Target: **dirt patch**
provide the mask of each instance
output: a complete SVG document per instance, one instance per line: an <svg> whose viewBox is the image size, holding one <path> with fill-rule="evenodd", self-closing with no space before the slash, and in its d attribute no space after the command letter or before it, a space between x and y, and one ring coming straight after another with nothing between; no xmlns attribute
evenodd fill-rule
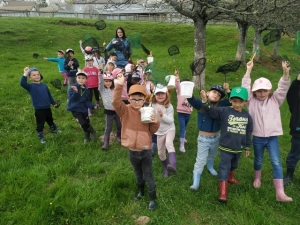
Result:
<svg viewBox="0 0 300 225"><path fill-rule="evenodd" d="M74 26L79 26L77 25L86 26L92 27L95 25L90 23L78 21L74 21L58 20L60 21L50 22L50 24L60 25L63 24L61 25Z"/></svg>

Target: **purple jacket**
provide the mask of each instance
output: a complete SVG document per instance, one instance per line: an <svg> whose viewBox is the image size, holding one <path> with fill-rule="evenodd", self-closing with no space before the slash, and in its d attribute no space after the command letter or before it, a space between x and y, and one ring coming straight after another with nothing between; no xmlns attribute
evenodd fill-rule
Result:
<svg viewBox="0 0 300 225"><path fill-rule="evenodd" d="M251 80L250 76L245 75L242 80L242 86L247 88L249 96L247 106L249 110L249 114L250 114L253 120L253 131L251 135L261 137L266 137L282 135L283 133L282 127L280 110L279 108L283 103L287 94L290 84L290 78L288 79L280 78L277 89L273 93L271 97L269 97L263 101L260 101L253 96L251 89Z"/></svg>

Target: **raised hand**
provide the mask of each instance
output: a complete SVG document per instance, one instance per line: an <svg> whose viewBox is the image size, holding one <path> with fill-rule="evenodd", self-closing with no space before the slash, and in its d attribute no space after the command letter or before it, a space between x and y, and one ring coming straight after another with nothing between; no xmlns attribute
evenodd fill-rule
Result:
<svg viewBox="0 0 300 225"><path fill-rule="evenodd" d="M71 86L72 89L77 93L78 93L78 90L76 86Z"/></svg>
<svg viewBox="0 0 300 225"><path fill-rule="evenodd" d="M227 94L228 93L230 92L229 84L228 83L224 83L223 86L223 87Z"/></svg>
<svg viewBox="0 0 300 225"><path fill-rule="evenodd" d="M157 111L161 118L162 116L163 118L163 113L161 109L158 108Z"/></svg>
<svg viewBox="0 0 300 225"><path fill-rule="evenodd" d="M24 75L27 76L28 76L29 68L29 66L28 66L24 68Z"/></svg>
<svg viewBox="0 0 300 225"><path fill-rule="evenodd" d="M201 98L203 103L206 103L207 101L207 95L205 91L203 90L201 90L200 93Z"/></svg>

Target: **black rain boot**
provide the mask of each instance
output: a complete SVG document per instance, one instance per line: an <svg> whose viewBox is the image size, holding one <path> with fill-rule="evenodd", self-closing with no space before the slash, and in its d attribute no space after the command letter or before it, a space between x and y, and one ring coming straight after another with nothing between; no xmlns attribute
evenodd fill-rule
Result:
<svg viewBox="0 0 300 225"><path fill-rule="evenodd" d="M149 191L150 203L149 201L148 209L151 210L155 210L156 208L156 204L155 199L157 198L156 194L156 190L154 189L153 191Z"/></svg>
<svg viewBox="0 0 300 225"><path fill-rule="evenodd" d="M44 144L46 143L46 140L44 138L43 132L38 132L38 137L41 143Z"/></svg>
<svg viewBox="0 0 300 225"><path fill-rule="evenodd" d="M144 195L144 193L145 183L143 184L138 184L138 189L136 195L135 193L135 198L133 198L137 201L141 199Z"/></svg>
<svg viewBox="0 0 300 225"><path fill-rule="evenodd" d="M284 185L286 185L290 183L292 181L295 170L295 168L287 168L287 172L285 177L284 178Z"/></svg>
<svg viewBox="0 0 300 225"><path fill-rule="evenodd" d="M90 140L90 133L88 131L84 131L84 144L88 144Z"/></svg>
<svg viewBox="0 0 300 225"><path fill-rule="evenodd" d="M57 127L55 123L53 123L50 127L52 133L61 133L61 131L57 129Z"/></svg>
<svg viewBox="0 0 300 225"><path fill-rule="evenodd" d="M92 126L90 125L88 129L85 131L88 131L90 133L90 137L91 141L94 141L96 138L96 133Z"/></svg>
<svg viewBox="0 0 300 225"><path fill-rule="evenodd" d="M102 146L102 150L104 150L108 148L109 147L110 135L105 135L104 138L104 142Z"/></svg>

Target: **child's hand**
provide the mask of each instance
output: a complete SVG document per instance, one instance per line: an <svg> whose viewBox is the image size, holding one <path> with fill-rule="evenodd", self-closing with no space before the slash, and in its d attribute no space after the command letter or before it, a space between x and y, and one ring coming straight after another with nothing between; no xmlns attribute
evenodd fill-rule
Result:
<svg viewBox="0 0 300 225"><path fill-rule="evenodd" d="M44 60L48 60L48 58L44 57Z"/></svg>
<svg viewBox="0 0 300 225"><path fill-rule="evenodd" d="M157 111L161 118L162 116L163 118L163 113L161 109L158 108Z"/></svg>
<svg viewBox="0 0 300 225"><path fill-rule="evenodd" d="M179 70L176 68L174 72L174 75L179 78Z"/></svg>
<svg viewBox="0 0 300 225"><path fill-rule="evenodd" d="M119 41L113 41L112 44L116 45L118 42Z"/></svg>
<svg viewBox="0 0 300 225"><path fill-rule="evenodd" d="M82 45L82 40L79 40L80 45Z"/></svg>
<svg viewBox="0 0 300 225"><path fill-rule="evenodd" d="M152 57L152 51L150 51L150 55L149 53L148 57Z"/></svg>
<svg viewBox="0 0 300 225"><path fill-rule="evenodd" d="M228 83L224 83L223 86L223 87L227 94L228 93L230 92L229 84Z"/></svg>
<svg viewBox="0 0 300 225"><path fill-rule="evenodd" d="M24 68L24 74L27 78L29 70L29 66L28 66Z"/></svg>
<svg viewBox="0 0 300 225"><path fill-rule="evenodd" d="M78 90L76 86L71 86L72 89L77 93L78 93Z"/></svg>
<svg viewBox="0 0 300 225"><path fill-rule="evenodd" d="M103 45L104 49L106 46L106 42L104 40Z"/></svg>
<svg viewBox="0 0 300 225"><path fill-rule="evenodd" d="M54 106L54 108L59 108L60 104L58 103L57 102Z"/></svg>
<svg viewBox="0 0 300 225"><path fill-rule="evenodd" d="M156 123L159 121L157 117L156 117L153 113L150 117L153 122Z"/></svg>
<svg viewBox="0 0 300 225"><path fill-rule="evenodd" d="M206 103L207 101L207 95L205 91L203 89L202 91L201 89L200 94L202 101L202 103Z"/></svg>
<svg viewBox="0 0 300 225"><path fill-rule="evenodd" d="M94 109L97 109L99 107L96 105L95 104Z"/></svg>
<svg viewBox="0 0 300 225"><path fill-rule="evenodd" d="M249 61L246 65L247 66L247 70L250 70L251 71L253 67L254 66L253 61Z"/></svg>
<svg viewBox="0 0 300 225"><path fill-rule="evenodd" d="M118 84L123 85L124 85L125 80L125 76L124 78L123 73L122 75L121 73L117 75L117 78Z"/></svg>
<svg viewBox="0 0 300 225"><path fill-rule="evenodd" d="M250 151L248 150L246 150L244 154L246 158L247 157L250 155Z"/></svg>
<svg viewBox="0 0 300 225"><path fill-rule="evenodd" d="M282 61L282 66L284 75L288 75L290 70L290 65L288 61Z"/></svg>

